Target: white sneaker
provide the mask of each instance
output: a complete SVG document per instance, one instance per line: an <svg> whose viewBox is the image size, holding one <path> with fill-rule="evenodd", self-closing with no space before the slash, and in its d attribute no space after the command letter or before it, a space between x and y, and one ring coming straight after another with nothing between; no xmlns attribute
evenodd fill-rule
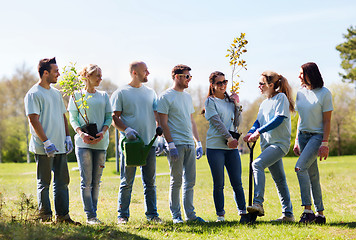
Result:
<svg viewBox="0 0 356 240"><path fill-rule="evenodd" d="M119 225L123 224L127 224L128 220L128 218L126 217L119 217L117 221L117 222Z"/></svg>
<svg viewBox="0 0 356 240"><path fill-rule="evenodd" d="M184 222L181 217L176 217L178 218L173 219L173 224L175 224L184 223Z"/></svg>
<svg viewBox="0 0 356 240"><path fill-rule="evenodd" d="M219 216L218 214L216 222L224 222L225 220L225 219L224 215Z"/></svg>
<svg viewBox="0 0 356 240"><path fill-rule="evenodd" d="M294 216L290 216L290 217L284 215L278 218L279 219L271 220L271 222L293 222L295 221Z"/></svg>
<svg viewBox="0 0 356 240"><path fill-rule="evenodd" d="M256 203L252 203L254 204L252 206L248 206L247 209L248 212L251 213L257 213L258 216L264 216L264 211L263 206L260 205Z"/></svg>
<svg viewBox="0 0 356 240"><path fill-rule="evenodd" d="M87 219L86 223L89 225L95 225L102 224L102 223L99 219L95 217L96 218L93 218Z"/></svg>

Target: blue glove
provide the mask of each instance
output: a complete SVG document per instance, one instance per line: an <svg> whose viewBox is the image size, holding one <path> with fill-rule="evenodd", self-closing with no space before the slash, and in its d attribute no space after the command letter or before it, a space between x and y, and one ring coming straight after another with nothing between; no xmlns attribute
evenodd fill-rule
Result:
<svg viewBox="0 0 356 240"><path fill-rule="evenodd" d="M168 146L169 150L169 155L172 162L177 161L179 156L178 155L178 151L176 147L175 146L174 142L171 142L168 144L169 148Z"/></svg>
<svg viewBox="0 0 356 240"><path fill-rule="evenodd" d="M54 157L56 151L57 153L58 151L58 150L52 142L49 139L47 140L44 142L43 141L45 152L46 153L48 157Z"/></svg>
<svg viewBox="0 0 356 240"><path fill-rule="evenodd" d="M137 131L129 127L127 127L124 132L125 132L126 138L130 140L134 140L137 138L135 137L139 135Z"/></svg>
<svg viewBox="0 0 356 240"><path fill-rule="evenodd" d="M162 153L164 149L165 141L163 137L158 137L156 151L156 156L162 155L160 154Z"/></svg>
<svg viewBox="0 0 356 240"><path fill-rule="evenodd" d="M65 144L67 152L66 150L66 153L67 155L72 152L73 148L73 144L70 136L66 136Z"/></svg>
<svg viewBox="0 0 356 240"><path fill-rule="evenodd" d="M197 142L196 153L196 158L199 159L201 158L203 154L203 150L201 142L199 142L201 141Z"/></svg>

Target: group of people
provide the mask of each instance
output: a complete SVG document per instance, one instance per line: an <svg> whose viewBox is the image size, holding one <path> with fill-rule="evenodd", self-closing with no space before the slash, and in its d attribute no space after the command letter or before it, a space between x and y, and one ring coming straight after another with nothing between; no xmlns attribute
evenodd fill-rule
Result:
<svg viewBox="0 0 356 240"><path fill-rule="evenodd" d="M34 153L37 166L37 189L39 212L38 218L43 222L52 222L52 213L49 195L52 171L54 176L53 185L56 221L80 225L69 217L69 197L68 192L69 176L66 155L70 153L74 147L69 134L67 119L65 113L68 109L70 123L75 131L75 151L81 178L81 195L87 224L101 224L96 214L101 176L105 167L106 152L109 142L108 128L112 125L121 132L120 139L134 140L140 137L147 146L155 134L155 128L161 126L167 145L167 155L170 171L169 205L174 225L183 222L180 200L180 191L183 185L182 193L184 213L184 219L188 222L206 222L195 213L193 200L196 177L196 159L202 158L203 150L193 116L194 110L191 95L185 91L192 79L190 67L180 64L172 69L173 85L158 97L154 90L144 85L148 80L149 72L146 63L139 61L131 63L129 69L131 80L128 84L116 90L109 99L108 93L96 89L102 81L102 73L98 65L89 64L80 73L86 87L72 96L66 109L60 92L50 84L58 82L59 73L55 58L40 60L38 67L39 82L32 87L25 96L25 110L29 120L31 134L30 151ZM285 77L271 71L266 71L260 76L259 89L267 98L261 105L256 120L248 134L242 138L247 142L254 142L261 136L261 155L254 160L253 167L255 186L253 205L246 208L245 198L241 178L241 162L238 148L239 128L241 112L238 95L233 92L230 96L226 90L228 81L222 72L216 71L209 76L210 87L203 112L209 123L206 145L206 152L213 179L213 197L218 221L225 221L224 198L224 167L227 170L234 194L241 223L250 222L250 214L264 215L263 202L265 179L264 169L268 167L275 182L282 206L282 216L275 221L294 221L292 205L284 171L282 159L289 150L291 135L291 125L290 112L294 111L294 103L291 97L291 89ZM325 159L328 155L328 140L332 107L331 94L323 85L321 75L315 62L302 65L299 77L302 87L297 93L296 108L299 112L298 131L294 151L299 157L295 169L300 185L302 204L305 208L300 221L304 223L314 222L325 223L317 160L317 156ZM156 142L149 150L145 165L141 166L142 180L144 191L146 219L150 222L161 223L157 208L156 185ZM127 166L124 152L121 151L120 189L118 195L118 224L128 223L130 215L129 209L134 180L137 167ZM92 123L96 123L97 133L90 135L83 126L87 123L84 116ZM84 92L88 108L77 108L82 102ZM311 209L311 193L312 191L316 214Z"/></svg>

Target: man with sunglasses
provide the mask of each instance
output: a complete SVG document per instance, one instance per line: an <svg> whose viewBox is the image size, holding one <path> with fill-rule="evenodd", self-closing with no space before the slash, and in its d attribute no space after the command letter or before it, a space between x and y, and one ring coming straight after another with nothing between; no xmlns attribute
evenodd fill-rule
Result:
<svg viewBox="0 0 356 240"><path fill-rule="evenodd" d="M165 138L168 143L169 149L168 159L170 168L170 208L174 224L179 223L183 223L180 207L180 189L182 185L182 177L184 178L183 199L183 205L185 212L185 217L186 221L205 222L202 218L196 216L194 209L193 202L194 187L196 178L196 158L198 159L202 156L203 152L202 146L198 134L196 124L193 118L194 109L191 96L183 90L187 89L192 77L190 73L191 68L185 65L177 65L172 69L173 86L162 93L158 101L157 111L159 115L160 123L164 133ZM197 145L196 150L194 147L194 138Z"/></svg>

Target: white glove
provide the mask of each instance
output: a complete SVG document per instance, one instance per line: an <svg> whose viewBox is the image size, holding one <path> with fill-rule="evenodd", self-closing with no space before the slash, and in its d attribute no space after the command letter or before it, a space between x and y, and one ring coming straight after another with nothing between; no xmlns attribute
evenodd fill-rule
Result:
<svg viewBox="0 0 356 240"><path fill-rule="evenodd" d="M138 137L138 132L135 130L129 127L127 127L124 132L125 132L125 134L127 138L127 139L131 140L135 140L136 138L137 135Z"/></svg>

